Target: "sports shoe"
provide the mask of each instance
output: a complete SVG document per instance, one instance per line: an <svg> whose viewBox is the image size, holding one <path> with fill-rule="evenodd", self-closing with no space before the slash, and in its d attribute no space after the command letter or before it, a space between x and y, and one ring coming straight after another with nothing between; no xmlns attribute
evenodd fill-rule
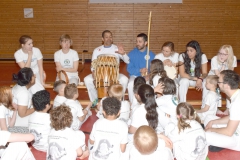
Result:
<svg viewBox="0 0 240 160"><path fill-rule="evenodd" d="M97 105L98 101L98 98L96 99L92 102L92 104L91 108L93 108Z"/></svg>
<svg viewBox="0 0 240 160"><path fill-rule="evenodd" d="M212 152L218 152L224 149L224 148L213 146L210 145L209 147L209 151Z"/></svg>

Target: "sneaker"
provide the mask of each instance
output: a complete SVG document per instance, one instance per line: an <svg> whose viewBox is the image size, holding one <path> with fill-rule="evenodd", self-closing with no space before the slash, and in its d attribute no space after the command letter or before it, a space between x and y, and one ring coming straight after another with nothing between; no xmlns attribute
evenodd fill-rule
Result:
<svg viewBox="0 0 240 160"><path fill-rule="evenodd" d="M98 99L95 99L92 103L91 109L92 108L93 108L97 105L98 101Z"/></svg>
<svg viewBox="0 0 240 160"><path fill-rule="evenodd" d="M224 149L224 148L213 146L210 145L209 147L209 151L212 152L218 152Z"/></svg>

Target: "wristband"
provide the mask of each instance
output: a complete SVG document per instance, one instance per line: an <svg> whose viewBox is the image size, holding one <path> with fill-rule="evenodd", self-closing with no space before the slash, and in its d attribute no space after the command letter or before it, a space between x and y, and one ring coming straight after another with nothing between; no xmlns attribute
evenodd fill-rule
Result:
<svg viewBox="0 0 240 160"><path fill-rule="evenodd" d="M203 83L203 78L199 77L197 78L200 79Z"/></svg>

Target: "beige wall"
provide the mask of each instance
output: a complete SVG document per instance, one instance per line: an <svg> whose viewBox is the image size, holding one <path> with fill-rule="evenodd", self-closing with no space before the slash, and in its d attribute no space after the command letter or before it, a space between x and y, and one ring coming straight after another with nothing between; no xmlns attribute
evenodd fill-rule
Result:
<svg viewBox="0 0 240 160"><path fill-rule="evenodd" d="M31 35L34 41L34 46L40 48L44 54L54 53L59 47L58 40L61 34L67 33L73 38L73 48L79 52L83 50L93 51L93 49L101 44L101 32L106 29L112 30L115 43L122 43L127 51L131 50L135 45L135 38L138 33L143 32L147 33L148 29L148 19L149 11L152 11L152 20L150 40L150 48L154 53L159 53L161 45L166 41L174 41L176 52L181 52L185 50L185 46L190 40L194 39L200 42L203 52L207 54L208 59L211 59L218 51L221 45L225 44L229 44L233 46L234 52L240 60L240 8L240 0L183 0L183 4L89 4L87 0L38 0L34 1L28 0L0 0L0 53L14 53L19 47L18 39L21 35L26 34ZM30 19L23 18L23 8L34 8L34 18Z"/></svg>

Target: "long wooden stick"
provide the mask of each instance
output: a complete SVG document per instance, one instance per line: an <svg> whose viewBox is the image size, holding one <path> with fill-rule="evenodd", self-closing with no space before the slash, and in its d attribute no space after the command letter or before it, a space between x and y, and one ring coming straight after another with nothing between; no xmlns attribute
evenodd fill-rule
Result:
<svg viewBox="0 0 240 160"><path fill-rule="evenodd" d="M150 41L150 36L151 22L151 16L152 12L151 10L149 16L149 20L148 33L148 45L147 49L146 62L146 67L148 70L148 62L150 58L149 59L149 55Z"/></svg>

